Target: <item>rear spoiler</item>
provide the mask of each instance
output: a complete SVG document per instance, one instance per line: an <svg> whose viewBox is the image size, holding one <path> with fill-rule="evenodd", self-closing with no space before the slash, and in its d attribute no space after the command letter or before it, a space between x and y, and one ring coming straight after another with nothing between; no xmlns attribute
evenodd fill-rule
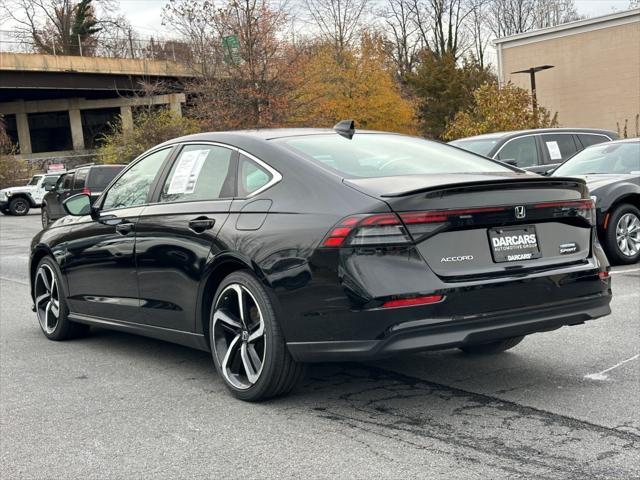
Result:
<svg viewBox="0 0 640 480"><path fill-rule="evenodd" d="M480 181L458 182L445 184L433 185L417 188L382 194L381 197L388 198L394 198L429 192L462 188L468 190L473 190L479 188L483 189L488 186L492 186L501 189L511 188L515 185L521 185L522 183L533 184L539 184L554 187L566 187L570 185L573 187L586 186L586 182L582 179L572 178L556 177L552 180L548 178L537 178L522 178L515 181L511 180L486 180Z"/></svg>

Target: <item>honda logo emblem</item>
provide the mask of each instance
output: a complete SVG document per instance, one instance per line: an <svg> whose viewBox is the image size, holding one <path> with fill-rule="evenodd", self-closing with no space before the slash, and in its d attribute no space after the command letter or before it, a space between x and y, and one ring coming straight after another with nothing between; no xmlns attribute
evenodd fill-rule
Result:
<svg viewBox="0 0 640 480"><path fill-rule="evenodd" d="M526 210L524 206L516 206L515 209L515 218L518 219L522 219L526 217Z"/></svg>

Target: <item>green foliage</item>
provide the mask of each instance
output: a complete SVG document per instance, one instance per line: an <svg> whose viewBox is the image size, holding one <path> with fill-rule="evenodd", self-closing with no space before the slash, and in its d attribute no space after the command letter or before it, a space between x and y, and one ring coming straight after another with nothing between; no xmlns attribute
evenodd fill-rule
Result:
<svg viewBox="0 0 640 480"><path fill-rule="evenodd" d="M481 85L485 83L495 84L496 80L492 73L486 68L482 68L474 58L464 60L461 65L449 54L438 56L429 51L424 51L421 57L420 63L415 73L408 75L407 80L418 100L418 114L422 132L425 136L435 138L442 138L447 125L453 118L457 112L470 108L474 104L473 92Z"/></svg>
<svg viewBox="0 0 640 480"><path fill-rule="evenodd" d="M97 154L103 163L128 163L145 151L158 144L177 137L199 132L201 126L194 120L178 116L167 109L163 108L155 110L144 110L135 115L133 129L129 130L123 129L121 120L111 125L110 132L102 137L102 144L98 149Z"/></svg>
<svg viewBox="0 0 640 480"><path fill-rule="evenodd" d="M445 131L444 138L448 140L494 132L525 129L554 127L558 126L557 115L552 116L546 108L538 106L535 113L532 108L532 99L527 91L509 82L501 88L495 83L486 83L473 92L474 105L457 113Z"/></svg>

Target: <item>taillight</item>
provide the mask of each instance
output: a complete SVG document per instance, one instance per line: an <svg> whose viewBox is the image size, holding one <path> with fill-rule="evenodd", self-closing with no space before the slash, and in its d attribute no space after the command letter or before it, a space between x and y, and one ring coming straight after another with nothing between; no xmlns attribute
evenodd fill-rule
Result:
<svg viewBox="0 0 640 480"><path fill-rule="evenodd" d="M363 215L347 217L334 227L325 238L322 244L325 247L355 246L386 245L397 245L410 243L411 239L402 223L396 214L390 213L383 214Z"/></svg>
<svg viewBox="0 0 640 480"><path fill-rule="evenodd" d="M89 188L85 187L82 189L82 193L84 194L91 195L91 190Z"/></svg>
<svg viewBox="0 0 640 480"><path fill-rule="evenodd" d="M580 216L586 219L590 224L595 225L596 223L596 215L595 204L592 199L583 199L581 200L562 201L546 202L540 203L533 206L534 209L551 209L553 213L552 216L560 217L573 216Z"/></svg>
<svg viewBox="0 0 640 480"><path fill-rule="evenodd" d="M443 300L444 296L435 294L433 295L420 296L414 297L404 298L392 300L387 301L382 304L382 308L394 308L411 306L426 305L430 304L437 303Z"/></svg>
<svg viewBox="0 0 640 480"><path fill-rule="evenodd" d="M464 220L472 219L474 214L505 212L507 207L482 207L482 208L439 210L399 213L401 214L389 213L353 216L345 218L331 230L322 243L324 247L388 245L398 245L411 243L434 231L444 223L453 219Z"/></svg>

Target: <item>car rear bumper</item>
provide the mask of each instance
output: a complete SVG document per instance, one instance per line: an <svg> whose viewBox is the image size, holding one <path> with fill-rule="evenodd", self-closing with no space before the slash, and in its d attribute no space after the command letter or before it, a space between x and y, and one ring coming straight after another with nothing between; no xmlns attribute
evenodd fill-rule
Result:
<svg viewBox="0 0 640 480"><path fill-rule="evenodd" d="M350 340L311 342L291 342L287 344L290 352L296 360L305 362L330 361L369 360L405 352L451 348L491 342L505 338L558 329L563 326L580 324L610 314L611 291L607 289L595 294L541 305L507 309L496 312L445 318L424 318L398 323L391 326L378 339L368 340Z"/></svg>

